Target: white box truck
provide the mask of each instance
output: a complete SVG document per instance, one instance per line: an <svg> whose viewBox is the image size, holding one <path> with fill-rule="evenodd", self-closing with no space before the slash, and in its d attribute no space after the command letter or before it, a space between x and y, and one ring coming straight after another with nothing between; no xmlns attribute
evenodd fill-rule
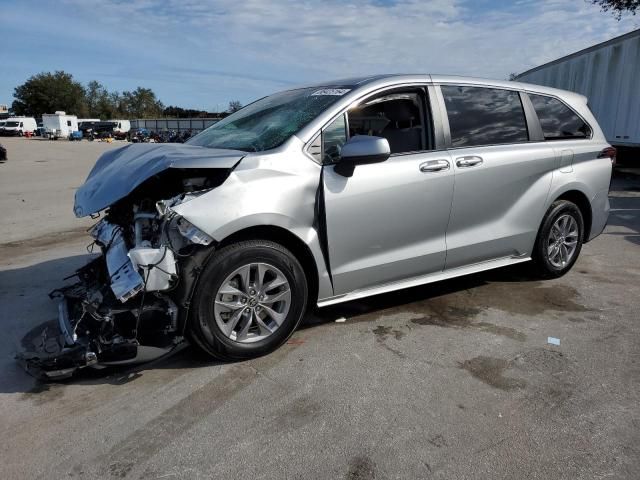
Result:
<svg viewBox="0 0 640 480"><path fill-rule="evenodd" d="M131 129L131 125L130 120L122 120L114 119L109 121L115 123L114 127L113 132L114 137L118 139L123 139L127 137L127 135Z"/></svg>
<svg viewBox="0 0 640 480"><path fill-rule="evenodd" d="M9 117L5 122L0 133L1 135L8 136L22 136L26 133L30 133L33 134L37 128L36 120L32 117Z"/></svg>
<svg viewBox="0 0 640 480"><path fill-rule="evenodd" d="M63 111L57 111L53 114L43 114L42 119L44 136L46 136L50 139L56 140L59 138L69 138L73 132L79 131L78 126L78 121L76 115L68 115Z"/></svg>

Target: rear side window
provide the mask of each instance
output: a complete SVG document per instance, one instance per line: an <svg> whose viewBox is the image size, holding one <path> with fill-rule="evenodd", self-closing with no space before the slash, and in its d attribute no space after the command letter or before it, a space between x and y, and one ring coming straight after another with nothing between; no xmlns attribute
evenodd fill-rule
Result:
<svg viewBox="0 0 640 480"><path fill-rule="evenodd" d="M453 147L462 147L523 142L529 141L524 111L518 92L508 90L479 87L453 86L442 86L441 90L443 94L447 111Z"/></svg>
<svg viewBox="0 0 640 480"><path fill-rule="evenodd" d="M542 95L529 94L529 96L540 122L543 132L545 140L556 140L582 138L586 138L591 135L591 131L589 127L577 114L561 101L555 98Z"/></svg>

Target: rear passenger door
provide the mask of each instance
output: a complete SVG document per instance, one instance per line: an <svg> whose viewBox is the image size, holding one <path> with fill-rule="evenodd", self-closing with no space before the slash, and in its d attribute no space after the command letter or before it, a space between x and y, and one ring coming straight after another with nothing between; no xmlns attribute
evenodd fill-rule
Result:
<svg viewBox="0 0 640 480"><path fill-rule="evenodd" d="M448 84L440 86L441 100L446 110L445 127L448 119L448 141L455 181L451 215L446 235L447 249L446 270L490 260L508 257L528 257L531 253L556 164L554 152L543 140L538 121L526 96L509 89Z"/></svg>

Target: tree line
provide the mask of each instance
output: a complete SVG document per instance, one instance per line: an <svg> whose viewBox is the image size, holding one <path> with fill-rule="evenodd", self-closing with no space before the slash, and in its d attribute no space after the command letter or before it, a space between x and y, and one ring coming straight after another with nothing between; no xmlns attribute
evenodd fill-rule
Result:
<svg viewBox="0 0 640 480"><path fill-rule="evenodd" d="M134 91L110 91L98 81L90 81L86 86L74 79L72 75L63 71L55 72L43 72L31 77L23 84L14 89L14 100L12 104L12 112L16 115L36 116L61 110L81 118L98 118L103 119L120 118L124 119L165 117L182 118L224 116L242 107L239 101L230 101L228 112L208 112L203 110L187 109L175 106L165 107L150 88L137 87Z"/></svg>

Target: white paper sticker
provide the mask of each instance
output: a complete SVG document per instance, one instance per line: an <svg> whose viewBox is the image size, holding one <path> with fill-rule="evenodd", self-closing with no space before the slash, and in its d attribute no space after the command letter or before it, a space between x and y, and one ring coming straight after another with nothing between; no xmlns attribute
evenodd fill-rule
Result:
<svg viewBox="0 0 640 480"><path fill-rule="evenodd" d="M351 90L349 89L322 89L310 94L313 96L341 96L349 92Z"/></svg>

